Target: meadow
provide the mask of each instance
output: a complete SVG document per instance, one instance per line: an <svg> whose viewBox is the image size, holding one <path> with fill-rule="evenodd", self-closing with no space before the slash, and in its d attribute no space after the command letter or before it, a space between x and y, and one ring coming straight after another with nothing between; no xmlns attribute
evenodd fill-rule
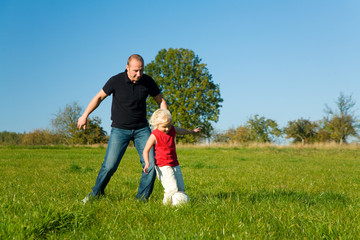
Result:
<svg viewBox="0 0 360 240"><path fill-rule="evenodd" d="M360 239L360 149L341 147L332 148L294 147L178 147L178 154L190 203L179 207L162 206L163 188L157 179L153 193L148 202L140 202L135 200L141 169L137 152L133 147L128 149L118 169L106 189L106 195L84 205L80 201L91 191L106 150L104 147L21 147L1 146L0 151L0 219L0 239Z"/></svg>

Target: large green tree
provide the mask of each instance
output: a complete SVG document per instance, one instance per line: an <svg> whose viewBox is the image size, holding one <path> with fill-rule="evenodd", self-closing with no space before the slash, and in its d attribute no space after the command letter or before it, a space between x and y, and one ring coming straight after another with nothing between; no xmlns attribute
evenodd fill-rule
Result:
<svg viewBox="0 0 360 240"><path fill-rule="evenodd" d="M168 48L160 50L154 60L145 66L145 73L153 77L162 91L162 94L166 100L170 111L173 117L173 124L178 127L190 129L201 127L202 133L205 137L209 137L213 128L210 122L216 122L218 121L221 104L223 100L220 95L220 86L212 81L212 76L207 69L206 64L202 63L200 58L191 50L181 48L177 49ZM150 116L158 107L154 101L148 98L148 115ZM186 135L181 139L186 142L191 142L196 141L192 135Z"/></svg>
<svg viewBox="0 0 360 240"><path fill-rule="evenodd" d="M351 95L347 96L340 92L340 95L336 101L335 101L337 108L333 109L326 105L325 110L326 115L322 121L323 127L329 134L332 140L341 144L347 142L348 137L352 136L356 137L359 136L357 131L360 127L358 118L355 114L353 109L356 104Z"/></svg>

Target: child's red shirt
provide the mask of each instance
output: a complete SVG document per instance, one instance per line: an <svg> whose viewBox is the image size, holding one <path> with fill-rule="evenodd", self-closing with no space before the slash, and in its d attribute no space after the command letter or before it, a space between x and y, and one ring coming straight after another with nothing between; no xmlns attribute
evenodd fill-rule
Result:
<svg viewBox="0 0 360 240"><path fill-rule="evenodd" d="M160 167L165 166L169 166L174 167L179 165L177 158L175 143L175 139L176 133L174 126L172 126L168 134L164 133L157 129L156 129L151 133L154 135L156 139L155 150L155 165Z"/></svg>

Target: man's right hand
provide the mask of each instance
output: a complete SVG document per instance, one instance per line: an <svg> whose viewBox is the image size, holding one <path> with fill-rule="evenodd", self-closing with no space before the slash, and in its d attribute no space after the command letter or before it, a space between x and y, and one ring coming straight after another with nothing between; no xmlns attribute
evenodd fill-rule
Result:
<svg viewBox="0 0 360 240"><path fill-rule="evenodd" d="M107 95L102 88L90 102L84 112L82 116L78 119L77 128L79 129L84 128L82 129L86 129L87 118L93 110L94 111L100 104L107 96Z"/></svg>
<svg viewBox="0 0 360 240"><path fill-rule="evenodd" d="M80 129L82 129L80 128L86 129L87 117L83 116L81 116L78 120L77 126L79 130Z"/></svg>

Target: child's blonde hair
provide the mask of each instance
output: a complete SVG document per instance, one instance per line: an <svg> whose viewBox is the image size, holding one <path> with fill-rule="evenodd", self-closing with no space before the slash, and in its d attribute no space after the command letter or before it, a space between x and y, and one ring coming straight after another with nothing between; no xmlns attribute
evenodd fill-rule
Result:
<svg viewBox="0 0 360 240"><path fill-rule="evenodd" d="M172 122L172 117L170 111L166 109L157 109L152 115L150 119L150 124L152 129L156 129L160 124Z"/></svg>

